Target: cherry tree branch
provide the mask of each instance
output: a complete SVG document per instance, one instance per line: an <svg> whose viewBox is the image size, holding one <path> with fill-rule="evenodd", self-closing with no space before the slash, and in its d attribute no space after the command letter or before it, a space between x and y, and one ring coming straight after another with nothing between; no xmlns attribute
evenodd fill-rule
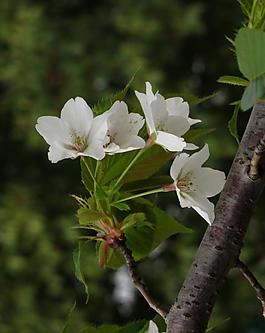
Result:
<svg viewBox="0 0 265 333"><path fill-rule="evenodd" d="M167 333L204 333L207 328L208 322L216 300L216 298L222 287L229 270L235 266L239 257L246 231L254 208L258 199L264 188L265 182L264 171L264 160L259 152L263 150L258 148L264 137L265 131L265 101L261 101L256 104L251 113L250 118L239 148L232 165L224 188L216 206L215 213L215 219L212 225L208 227L199 248L195 259L179 293L175 303L172 307L167 317ZM257 177L248 176L256 170Z"/></svg>
<svg viewBox="0 0 265 333"><path fill-rule="evenodd" d="M137 265L134 259L131 251L126 245L125 241L121 241L119 244L119 247L126 261L126 263L134 285L145 299L151 308L155 310L159 315L165 319L167 315L167 311L161 307L161 306L153 297L150 293L145 284L140 277L137 271Z"/></svg>
<svg viewBox="0 0 265 333"><path fill-rule="evenodd" d="M249 176L252 180L256 180L262 172L261 167L261 159L263 156L265 152L265 134L260 140L254 151L254 153L250 163L250 166L248 174Z"/></svg>
<svg viewBox="0 0 265 333"><path fill-rule="evenodd" d="M253 288L255 290L257 298L259 299L262 305L263 311L263 315L265 318L265 290L258 281L254 275L247 266L247 265L242 262L243 261L238 260L236 266L240 271L245 278Z"/></svg>

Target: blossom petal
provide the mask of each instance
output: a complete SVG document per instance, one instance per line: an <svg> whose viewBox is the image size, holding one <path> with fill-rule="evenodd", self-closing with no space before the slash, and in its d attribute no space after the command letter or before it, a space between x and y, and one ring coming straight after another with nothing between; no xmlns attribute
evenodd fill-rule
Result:
<svg viewBox="0 0 265 333"><path fill-rule="evenodd" d="M93 120L91 129L89 133L88 140L88 145L86 149L79 155L89 156L96 159L96 160L100 160L104 158L105 156L105 152L103 146L107 131L107 115L106 117L105 113L94 118Z"/></svg>
<svg viewBox="0 0 265 333"><path fill-rule="evenodd" d="M129 150L144 148L145 144L145 140L138 136L134 135L129 137L127 142L125 142L122 146L121 144L121 148L127 148L127 152L129 147L131 149Z"/></svg>
<svg viewBox="0 0 265 333"><path fill-rule="evenodd" d="M179 136L179 137L184 135L190 128L190 125L187 119L183 117L179 116L169 116L167 119L164 130L172 134Z"/></svg>
<svg viewBox="0 0 265 333"><path fill-rule="evenodd" d="M202 122L202 120L198 119L194 119L189 117L188 119L189 123L191 126L198 123Z"/></svg>
<svg viewBox="0 0 265 333"><path fill-rule="evenodd" d="M53 163L56 163L61 160L69 158L75 158L79 155L76 154L78 153L73 150L66 149L57 142L56 142L52 144L49 149L48 156L49 160Z"/></svg>
<svg viewBox="0 0 265 333"><path fill-rule="evenodd" d="M185 148L186 144L183 138L181 138L172 134L160 131L157 131L157 136L155 142L170 151L181 151Z"/></svg>
<svg viewBox="0 0 265 333"><path fill-rule="evenodd" d="M179 176L181 172L181 170L187 161L189 157L189 155L185 153L180 153L182 154L177 155L174 160L171 166L170 171L170 175L171 177L174 181L179 178Z"/></svg>
<svg viewBox="0 0 265 333"><path fill-rule="evenodd" d="M199 168L208 160L209 156L209 149L207 144L205 144L203 148L198 152L195 153L190 156L188 161L187 162L185 168L187 174L190 171L195 170Z"/></svg>
<svg viewBox="0 0 265 333"><path fill-rule="evenodd" d="M145 83L146 87L146 92L147 102L149 105L156 99L156 95L153 93L152 86L150 82L147 82Z"/></svg>
<svg viewBox="0 0 265 333"><path fill-rule="evenodd" d="M179 97L174 97L166 99L166 102L169 115L176 116L176 115L188 118L189 114L189 106L187 102L184 102L183 98Z"/></svg>
<svg viewBox="0 0 265 333"><path fill-rule="evenodd" d="M224 186L225 182L225 173L221 171L210 168L203 167L196 171L194 175L194 180L195 180L198 187L203 195L207 197L211 197L216 195L221 192Z"/></svg>
<svg viewBox="0 0 265 333"><path fill-rule="evenodd" d="M137 113L128 113L128 108L125 102L116 101L107 113L109 114L108 121L107 119L109 135L116 137L118 141L122 141L126 140L129 136L137 134L144 124L144 120L142 116Z"/></svg>
<svg viewBox="0 0 265 333"><path fill-rule="evenodd" d="M159 333L159 331L156 324L152 321L151 322L150 320L149 325L147 333Z"/></svg>
<svg viewBox="0 0 265 333"><path fill-rule="evenodd" d="M215 216L214 211L214 204L200 194L199 191L187 193L188 192L183 192L178 189L177 190L177 194L180 202L180 206L183 208L188 207L188 208L192 207L195 211L205 219L207 223L211 225L214 220Z"/></svg>
<svg viewBox="0 0 265 333"><path fill-rule="evenodd" d="M82 153L78 154L84 156L89 156L97 160L102 160L105 156L105 152L101 141L95 140L93 142L89 144L87 148Z"/></svg>
<svg viewBox="0 0 265 333"><path fill-rule="evenodd" d="M49 145L51 145L56 141L61 141L66 143L70 143L70 138L66 129L63 123L60 118L52 116L43 116L38 118L37 123L35 127L38 132L45 140Z"/></svg>
<svg viewBox="0 0 265 333"><path fill-rule="evenodd" d="M183 101L183 98L179 97L172 97L174 98L170 98L166 99L167 107L169 115L176 115L184 117L187 119L190 125L190 126L200 122L202 121L199 119L193 119L189 117L189 107L188 103Z"/></svg>
<svg viewBox="0 0 265 333"><path fill-rule="evenodd" d="M141 93L137 91L135 91L136 96L138 99L140 103L145 116L147 127L149 135L150 135L155 132L155 128L153 116L150 109L150 105L148 104L147 97L144 93Z"/></svg>
<svg viewBox="0 0 265 333"><path fill-rule="evenodd" d="M74 131L80 136L87 136L91 127L93 118L93 113L90 107L89 107L84 99L80 97L76 97L75 100L72 98L67 101L64 106L61 112L61 119L69 125L70 129Z"/></svg>
<svg viewBox="0 0 265 333"><path fill-rule="evenodd" d="M163 96L159 94L157 94L157 98L151 103L151 110L154 122L155 128L157 129L161 128L160 129L165 126L168 116L168 112L167 112L165 100Z"/></svg>
<svg viewBox="0 0 265 333"><path fill-rule="evenodd" d="M105 112L108 113L111 115L115 115L120 112L122 112L126 114L128 114L128 108L126 103L122 101L115 101L108 111Z"/></svg>
<svg viewBox="0 0 265 333"><path fill-rule="evenodd" d="M104 148L105 153L107 153L111 155L117 153L123 152L127 150L125 150L121 149L119 145L118 145L113 142L110 143L105 147Z"/></svg>
<svg viewBox="0 0 265 333"><path fill-rule="evenodd" d="M139 114L137 113L130 113L129 115L130 133L133 134L138 134L139 131L143 126L145 122L144 118Z"/></svg>
<svg viewBox="0 0 265 333"><path fill-rule="evenodd" d="M207 199L203 198L202 198L198 206L195 205L191 207L210 225L212 224L215 218L214 208L215 208L214 204Z"/></svg>
<svg viewBox="0 0 265 333"><path fill-rule="evenodd" d="M199 148L199 147L194 144L190 143L186 143L185 151L186 150L195 150Z"/></svg>
<svg viewBox="0 0 265 333"><path fill-rule="evenodd" d="M108 116L107 114L103 114L98 116L93 119L91 129L89 133L89 142L93 142L95 140L102 141L102 146L106 136L107 130L107 122Z"/></svg>

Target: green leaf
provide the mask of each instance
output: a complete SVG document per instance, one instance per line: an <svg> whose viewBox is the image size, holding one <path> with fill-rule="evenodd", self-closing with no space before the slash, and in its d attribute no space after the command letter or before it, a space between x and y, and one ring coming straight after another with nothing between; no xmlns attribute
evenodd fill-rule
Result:
<svg viewBox="0 0 265 333"><path fill-rule="evenodd" d="M134 224L136 225L132 228L125 229L126 241L127 246L131 249L133 256L135 260L138 260L148 255L152 250L153 238L154 230L148 226L144 226L136 224ZM154 225L152 222L150 221L152 225Z"/></svg>
<svg viewBox="0 0 265 333"><path fill-rule="evenodd" d="M230 51L234 52L235 45L235 41L231 38L229 36L225 36L226 40L234 47L229 49L232 50Z"/></svg>
<svg viewBox="0 0 265 333"><path fill-rule="evenodd" d="M113 269L117 269L123 265L125 264L125 260L122 254L119 249L114 249L110 247L104 242L97 242L96 245L96 250L99 263L101 267L105 267L105 266Z"/></svg>
<svg viewBox="0 0 265 333"><path fill-rule="evenodd" d="M153 237L152 249L154 249L159 245L166 239L175 234L182 233L188 233L193 232L188 228L184 226L178 222L173 217L169 216L166 212L154 205L152 208L148 208L149 214L154 216L155 224L156 222L155 231Z"/></svg>
<svg viewBox="0 0 265 333"><path fill-rule="evenodd" d="M73 326L75 326L73 322L73 316L76 306L76 302L74 302L74 303L70 309L68 314L67 316L67 320L64 327L61 332L62 333L71 333L74 328Z"/></svg>
<svg viewBox="0 0 265 333"><path fill-rule="evenodd" d="M157 326L159 330L159 332L166 332L167 327L166 326L165 320L159 315L157 314L152 320Z"/></svg>
<svg viewBox="0 0 265 333"><path fill-rule="evenodd" d="M96 327L92 325L87 326L86 328L81 330L79 333L142 333L144 328L147 327L148 322L146 320L143 320L134 322L128 324L123 327L119 327L118 325L103 325Z"/></svg>
<svg viewBox="0 0 265 333"><path fill-rule="evenodd" d="M113 96L115 95L109 95L100 99L92 108L93 112L95 115L99 115L103 113L109 109L112 106L113 102Z"/></svg>
<svg viewBox="0 0 265 333"><path fill-rule="evenodd" d="M142 154L131 169L127 174L123 180L123 184L134 181L148 178L159 170L173 155L173 153L168 152L158 145L154 145L147 149ZM118 156L112 156L115 157L111 161L109 160L105 162L108 163L108 167L105 168L104 174L102 178L102 184L106 184L112 181L120 175L124 169L128 166L130 162L135 156L138 152L128 152Z"/></svg>
<svg viewBox="0 0 265 333"><path fill-rule="evenodd" d="M153 145L153 146L147 149L139 158L132 168L127 174L124 179L124 183L126 183L138 180L147 179L159 170L173 155L174 153L168 152L161 147L157 145Z"/></svg>
<svg viewBox="0 0 265 333"><path fill-rule="evenodd" d="M235 85L240 86L247 86L249 83L249 81L248 81L243 78L235 76L221 76L217 81L217 82L225 84Z"/></svg>
<svg viewBox="0 0 265 333"><path fill-rule="evenodd" d="M252 6L253 2L253 0L238 0L239 3L241 7L243 13L248 17L250 17L251 13Z"/></svg>
<svg viewBox="0 0 265 333"><path fill-rule="evenodd" d="M215 131L217 129L213 128L197 128L195 129L191 129L184 135L185 141L190 142L194 142L194 141L199 139Z"/></svg>
<svg viewBox="0 0 265 333"><path fill-rule="evenodd" d="M127 216L123 222L124 226L121 230L125 233L127 246L131 249L134 259L138 260L146 256L166 239L172 235L179 233L189 233L192 231L179 223L165 212L144 198L137 198L132 202L133 211L142 210ZM97 254L102 265L115 269L116 269L123 265L125 261L119 249L114 249L106 245L106 242L97 242Z"/></svg>
<svg viewBox="0 0 265 333"><path fill-rule="evenodd" d="M146 320L140 320L142 321L138 321L130 323L116 331L115 333L141 333L142 331L148 323Z"/></svg>
<svg viewBox="0 0 265 333"><path fill-rule="evenodd" d="M240 143L238 135L237 124L238 115L239 109L239 104L237 104L234 109L234 111L231 119L229 120L228 125L229 131L231 135L235 138L239 146Z"/></svg>
<svg viewBox="0 0 265 333"><path fill-rule="evenodd" d="M219 328L224 326L228 323L227 322L231 320L231 318L225 318L227 319L223 320L216 325L207 329L206 332L206 333L211 332L213 332L213 330L216 331L216 328Z"/></svg>
<svg viewBox="0 0 265 333"><path fill-rule="evenodd" d="M122 172L128 166L130 162L135 156L138 153L134 151L132 152L127 152L122 154L118 154L110 156L107 156L103 161L102 169L103 168L104 169L104 173L102 178L101 181L103 185L109 183L119 176Z"/></svg>
<svg viewBox="0 0 265 333"><path fill-rule="evenodd" d="M141 201L137 200L132 200L138 203L137 204L134 210L139 209L145 213L147 220L151 225L151 227L147 226L142 226L135 224L135 227L127 229L125 232L127 244L132 251L135 260L138 260L146 256L166 239L174 234L181 233L190 233L191 230L179 223L165 212L153 204L150 205L150 201L140 197Z"/></svg>
<svg viewBox="0 0 265 333"><path fill-rule="evenodd" d="M265 32L258 30L246 28L241 28L237 34L235 40L235 46L238 64L241 72L244 76L250 80L256 79L265 73Z"/></svg>
<svg viewBox="0 0 265 333"><path fill-rule="evenodd" d="M248 23L248 27L251 28L255 28L264 31L265 27L265 11L264 0L238 0L241 6L242 11L247 17L249 21Z"/></svg>
<svg viewBox="0 0 265 333"><path fill-rule="evenodd" d="M111 205L121 211L130 211L130 208L128 204L122 202L120 203L115 203L111 204Z"/></svg>
<svg viewBox="0 0 265 333"><path fill-rule="evenodd" d="M81 269L81 254L83 247L83 243L82 245L80 241L78 244L78 247L74 250L73 254L73 258L75 269L75 275L78 280L84 285L86 294L87 295L86 302L87 304L89 297L88 287L87 285L82 272Z"/></svg>
<svg viewBox="0 0 265 333"><path fill-rule="evenodd" d="M135 226L136 223L139 227L148 226L152 228L152 224L149 222L147 222L146 217L144 213L138 212L140 213L134 213L127 216L123 221L122 226L120 230L123 231L134 226Z"/></svg>
<svg viewBox="0 0 265 333"><path fill-rule="evenodd" d="M76 200L79 204L81 207L87 207L88 205L88 203L86 199L83 199L83 198L73 194L69 195Z"/></svg>
<svg viewBox="0 0 265 333"><path fill-rule="evenodd" d="M246 88L243 94L241 101L241 108L243 111L247 111L249 109L260 99L264 96L265 92L265 74L250 82L249 86Z"/></svg>
<svg viewBox="0 0 265 333"><path fill-rule="evenodd" d="M173 96L167 96L167 98L178 96L180 96L184 99L183 100L188 102L190 106L195 106L207 101L214 97L219 93L217 92L213 92L213 93L207 96L201 97L199 97L195 95L188 93L175 93L171 95Z"/></svg>
<svg viewBox="0 0 265 333"><path fill-rule="evenodd" d="M117 325L102 325L97 327L90 325L80 331L80 333L116 333L119 329L120 327ZM71 333L73 333L72 331Z"/></svg>
<svg viewBox="0 0 265 333"><path fill-rule="evenodd" d="M101 219L105 219L107 218L105 214L104 213L88 209L89 208L82 207L78 209L77 214L78 219L80 224L84 225L89 224L100 221Z"/></svg>
<svg viewBox="0 0 265 333"><path fill-rule="evenodd" d="M126 85L122 90L115 94L105 97L99 101L97 103L92 109L93 109L94 114L99 115L103 113L109 109L115 101L119 100L121 101L125 98L130 87L135 78L136 75L138 71L136 71L132 76Z"/></svg>
<svg viewBox="0 0 265 333"><path fill-rule="evenodd" d="M120 100L120 101L124 99L125 98L132 83L133 82L138 71L138 69L132 76L126 85L123 90L122 90L116 94L114 95L113 100L113 101Z"/></svg>

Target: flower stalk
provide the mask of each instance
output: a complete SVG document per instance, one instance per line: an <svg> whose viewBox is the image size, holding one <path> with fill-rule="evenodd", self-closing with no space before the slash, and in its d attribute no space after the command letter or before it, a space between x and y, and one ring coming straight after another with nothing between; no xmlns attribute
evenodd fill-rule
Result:
<svg viewBox="0 0 265 333"><path fill-rule="evenodd" d="M119 187L122 181L126 175L135 163L143 153L145 150L146 149L142 149L137 152L137 153L125 169L120 176L116 182L114 188L114 190L117 190Z"/></svg>
<svg viewBox="0 0 265 333"><path fill-rule="evenodd" d="M123 202L137 198L149 195L158 193L163 192L164 192L166 191L162 188L157 188L159 189L155 189L148 191L144 192L133 195L119 200L115 202L114 203L114 204L118 203Z"/></svg>

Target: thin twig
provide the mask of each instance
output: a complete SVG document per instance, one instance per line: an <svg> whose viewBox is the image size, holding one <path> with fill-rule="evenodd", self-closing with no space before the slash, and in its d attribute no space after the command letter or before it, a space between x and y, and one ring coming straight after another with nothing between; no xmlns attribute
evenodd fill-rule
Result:
<svg viewBox="0 0 265 333"><path fill-rule="evenodd" d="M249 269L246 264L245 265L242 261L238 260L236 267L237 267L245 278L250 284L254 289L256 293L257 298L259 299L262 305L263 311L263 315L265 318L265 290L261 285L253 274Z"/></svg>
<svg viewBox="0 0 265 333"><path fill-rule="evenodd" d="M256 147L254 151L253 156L250 163L250 166L248 174L249 176L252 180L256 180L260 175L260 161L262 157L265 152L265 134L260 140Z"/></svg>
<svg viewBox="0 0 265 333"><path fill-rule="evenodd" d="M126 261L127 266L133 282L135 286L145 299L151 308L155 310L159 315L165 319L167 315L167 311L161 307L161 306L150 294L146 286L138 274L137 269L137 265L132 255L132 253L130 249L126 246L125 241L121 241L119 244L119 247Z"/></svg>

